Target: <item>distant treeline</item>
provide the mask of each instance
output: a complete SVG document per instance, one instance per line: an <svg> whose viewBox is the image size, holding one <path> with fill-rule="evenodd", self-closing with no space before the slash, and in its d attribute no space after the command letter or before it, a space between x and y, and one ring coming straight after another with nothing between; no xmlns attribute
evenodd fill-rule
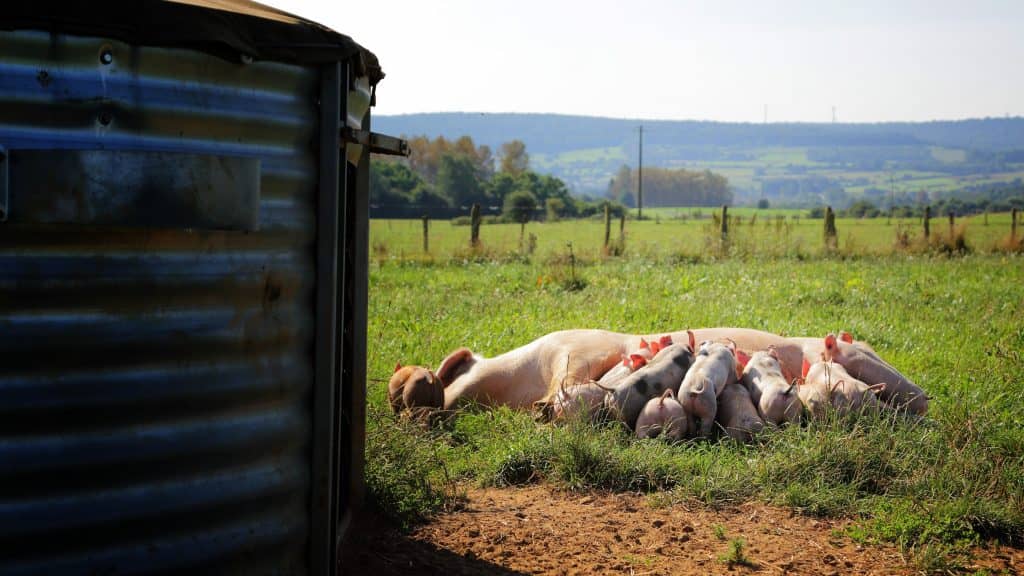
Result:
<svg viewBox="0 0 1024 576"><path fill-rule="evenodd" d="M870 218L892 216L900 218L915 217L922 217L926 206L930 208L931 215L937 217L952 213L959 217L990 212L1007 212L1013 209L1024 210L1024 185L1019 180L1001 187L978 189L969 189L956 196L943 196L926 201L909 204L897 204L890 209L874 203L869 200L857 200L848 207L838 212L840 216L855 218ZM820 218L824 216L824 207L816 207L810 211L809 217Z"/></svg>
<svg viewBox="0 0 1024 576"><path fill-rule="evenodd" d="M563 181L553 176L537 174L529 169L529 157L524 144L516 139L502 144L496 156L488 145L477 146L468 135L452 140L420 136L409 139L410 154L408 158L396 160L388 157L373 157L370 173L370 216L378 218L450 218L468 214L472 204L480 204L483 214L503 214L512 209L534 211L537 217L553 218L587 216L603 210L603 203L573 197Z"/></svg>
<svg viewBox="0 0 1024 576"><path fill-rule="evenodd" d="M651 167L643 169L643 206L653 207L674 206L717 206L732 204L733 196L727 180L724 176L707 171L690 171L683 169L668 169ZM622 166L610 182L607 197L628 206L635 206L637 202L637 176L629 166Z"/></svg>

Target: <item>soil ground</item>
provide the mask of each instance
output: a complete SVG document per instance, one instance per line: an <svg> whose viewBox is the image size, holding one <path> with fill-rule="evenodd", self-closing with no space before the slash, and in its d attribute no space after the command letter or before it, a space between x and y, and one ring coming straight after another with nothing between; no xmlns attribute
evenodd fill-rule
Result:
<svg viewBox="0 0 1024 576"><path fill-rule="evenodd" d="M370 512L353 524L341 560L343 574L422 574L506 576L516 574L631 574L635 575L756 574L834 575L843 574L914 574L919 572L893 545L860 545L843 534L851 520L817 519L795 514L791 510L753 502L719 510L696 505L650 506L643 495L563 492L542 484L518 488L468 490L465 506L405 533ZM968 570L994 574L1024 574L1024 551L1000 546L978 549ZM726 558L734 539L744 539L743 554L749 563L729 563Z"/></svg>

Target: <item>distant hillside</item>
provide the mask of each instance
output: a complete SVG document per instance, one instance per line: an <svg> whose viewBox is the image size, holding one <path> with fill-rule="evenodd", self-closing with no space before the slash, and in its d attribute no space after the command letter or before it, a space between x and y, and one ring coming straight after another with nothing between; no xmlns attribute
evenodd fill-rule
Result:
<svg viewBox="0 0 1024 576"><path fill-rule="evenodd" d="M516 138L525 142L533 168L563 178L575 193L601 195L606 191L609 180L622 165L636 166L638 126L644 126L644 161L645 165L707 169L727 175L741 202L764 196L784 204L806 204L840 192L851 197L882 191L908 193L952 191L968 180L973 185L1012 180L1024 171L1024 118L1002 118L914 123L841 124L785 123L770 124L635 120L544 114L437 113L374 117L374 130L390 134L456 137L467 135L497 151L502 143Z"/></svg>

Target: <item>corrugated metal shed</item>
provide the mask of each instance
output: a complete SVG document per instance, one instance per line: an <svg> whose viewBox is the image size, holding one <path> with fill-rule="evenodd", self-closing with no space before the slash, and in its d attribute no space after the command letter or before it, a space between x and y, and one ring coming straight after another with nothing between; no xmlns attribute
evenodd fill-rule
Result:
<svg viewBox="0 0 1024 576"><path fill-rule="evenodd" d="M141 46L111 35L83 35L91 23L64 13L71 35L57 22L25 29L28 16L51 17L42 1L35 12L15 9L0 25L0 208L0 316L0 551L0 574L151 574L195 570L220 573L331 573L339 525L360 490L365 349L366 150L356 149L354 166L339 160L338 133L348 91L372 55L353 44L340 48L331 64L322 45L313 59L281 58L282 62L224 58L231 46L206 51L201 44ZM253 3L191 2L198 5L235 4L252 12ZM275 55L253 40L255 55ZM172 14L178 7L141 1ZM269 39L273 25L249 36Z"/></svg>

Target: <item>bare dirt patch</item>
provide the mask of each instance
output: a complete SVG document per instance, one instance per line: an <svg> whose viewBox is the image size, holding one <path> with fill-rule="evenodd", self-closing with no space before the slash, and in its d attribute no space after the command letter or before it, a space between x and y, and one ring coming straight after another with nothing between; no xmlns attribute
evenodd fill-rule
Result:
<svg viewBox="0 0 1024 576"><path fill-rule="evenodd" d="M579 575L586 574L684 575L699 574L778 574L817 575L858 574L918 574L893 545L860 545L843 534L850 520L817 519L799 515L788 509L751 503L720 510L678 504L653 508L644 496L631 494L569 493L543 485L504 489L469 489L466 505L457 512L440 515L434 521L404 534L371 514L354 524L342 557L342 574L481 574L488 575L543 574ZM974 568L1007 574L1024 573L1024 551L999 546L979 550ZM736 538L744 541L743 553L748 563L727 562Z"/></svg>

